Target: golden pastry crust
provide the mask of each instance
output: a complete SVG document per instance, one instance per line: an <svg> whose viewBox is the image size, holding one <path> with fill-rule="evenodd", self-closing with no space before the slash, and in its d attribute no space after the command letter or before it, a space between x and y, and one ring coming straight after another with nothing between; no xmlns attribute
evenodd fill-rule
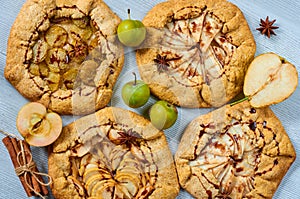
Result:
<svg viewBox="0 0 300 199"><path fill-rule="evenodd" d="M265 108L257 109L251 108L247 101L232 107L228 105L193 120L186 129L180 142L178 150L175 156L175 162L178 173L180 185L196 198L231 198L235 199L242 198L271 198L275 192L285 174L295 159L296 155L292 144L281 123L270 108Z"/></svg>
<svg viewBox="0 0 300 199"><path fill-rule="evenodd" d="M7 58L5 70L5 76L10 83L25 97L32 101L36 101L42 103L50 109L61 114L86 114L99 109L105 106L109 103L112 93L113 87L122 68L124 61L123 50L116 37L116 32L117 26L121 21L119 17L115 15L105 3L100 0L89 0L85 1L77 0L73 1L61 0L48 0L42 1L28 0L21 9L11 29L7 49Z"/></svg>
<svg viewBox="0 0 300 199"><path fill-rule="evenodd" d="M148 84L153 94L176 105L184 107L203 107L220 106L227 102L242 91L243 84L245 73L250 62L253 60L256 48L255 42L246 20L239 8L231 3L224 0L186 0L178 1L172 0L158 4L147 14L143 20L144 25L148 28L146 40L136 54L139 71L143 80Z"/></svg>
<svg viewBox="0 0 300 199"><path fill-rule="evenodd" d="M51 188L55 198L92 198L154 198L175 198L179 192L179 185L172 154L169 149L164 133L158 130L147 120L135 113L115 107L107 107L95 113L84 117L64 127L61 135L50 150L48 164L49 174L54 179Z"/></svg>

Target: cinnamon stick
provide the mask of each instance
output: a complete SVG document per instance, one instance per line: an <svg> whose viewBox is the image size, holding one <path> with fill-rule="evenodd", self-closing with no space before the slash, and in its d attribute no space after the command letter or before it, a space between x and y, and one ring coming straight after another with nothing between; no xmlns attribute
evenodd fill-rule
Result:
<svg viewBox="0 0 300 199"><path fill-rule="evenodd" d="M31 151L30 148L26 142L22 140L23 141L21 141L24 148L25 158L26 162L24 163L27 164L31 161L32 161L30 156L28 154L29 152L31 155ZM35 191L40 193L41 191L40 186L36 179L33 175L30 175L30 179L32 183L31 183L34 190L37 190ZM34 168L33 171L35 168L34 166ZM26 152L27 150L27 153Z"/></svg>
<svg viewBox="0 0 300 199"><path fill-rule="evenodd" d="M18 154L17 148L13 148L15 147L15 144L13 144L12 139L8 136L2 139L3 144L4 144L8 151L13 164L14 168L18 168L20 166L17 160L17 152ZM29 187L26 184L24 175L20 175L19 177L20 181L21 182L24 189L28 197L29 197L33 196L31 191Z"/></svg>
<svg viewBox="0 0 300 199"><path fill-rule="evenodd" d="M11 138L11 141L13 145L17 155L21 152L21 148L20 143L16 138ZM19 166L24 165L28 163L29 163L30 159L30 157L26 155L25 151L25 155L24 153L25 157L24 161L21 155L19 158L20 164ZM24 174L24 178L27 177L26 179L28 184L29 184L29 186L33 187L32 181L32 177L29 175L25 176ZM31 189L32 195L35 195L33 191Z"/></svg>
<svg viewBox="0 0 300 199"><path fill-rule="evenodd" d="M37 192L42 194L43 196L48 195L48 191L47 187L42 185L39 183L38 182L34 176L32 176L32 181L33 187ZM22 143L24 147L25 151L27 151L31 153L30 147L28 143L24 141L22 141ZM43 178L39 175L36 177L40 180L39 181L43 182ZM36 166L33 169L34 172L39 172ZM27 157L28 159L26 160L28 164L28 162L30 157L28 155Z"/></svg>

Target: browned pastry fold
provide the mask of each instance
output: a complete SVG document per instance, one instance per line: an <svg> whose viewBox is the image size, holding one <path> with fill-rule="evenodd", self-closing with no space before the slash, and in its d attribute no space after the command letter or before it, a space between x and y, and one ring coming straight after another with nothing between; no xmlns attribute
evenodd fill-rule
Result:
<svg viewBox="0 0 300 199"><path fill-rule="evenodd" d="M175 156L175 161L178 173L180 185L196 198L230 198L234 199L245 198L272 198L282 179L295 159L296 155L292 144L281 123L270 108L263 108L257 109L251 108L247 101L232 107L228 105L195 119L189 124L184 133Z"/></svg>
<svg viewBox="0 0 300 199"><path fill-rule="evenodd" d="M115 107L107 107L95 113L84 117L64 127L61 135L58 140L54 143L50 151L48 164L49 170L49 174L53 179L53 183L51 189L56 199L88 198L90 199L145 198L175 198L179 192L179 185L172 155L169 149L164 133L158 130L147 120L135 113Z"/></svg>
<svg viewBox="0 0 300 199"><path fill-rule="evenodd" d="M227 102L242 91L243 84L245 73L249 64L253 59L256 48L255 42L246 20L239 8L227 1L223 0L182 0L178 1L172 0L158 4L150 10L143 20L143 22L147 28L147 38L139 50L138 48L136 56L138 67L142 78L150 87L152 93L161 99L166 100L173 104L185 107L203 107L220 106Z"/></svg>
<svg viewBox="0 0 300 199"><path fill-rule="evenodd" d="M42 1L28 0L21 9L11 29L7 49L7 58L5 70L5 76L18 91L25 97L32 101L36 101L42 103L50 109L61 114L86 114L94 111L107 105L111 97L113 87L122 68L124 60L122 47L118 42L116 38L116 32L117 26L121 21L119 17L115 15L105 3L100 0L87 0L83 1L79 0L72 1L58 0L48 0Z"/></svg>

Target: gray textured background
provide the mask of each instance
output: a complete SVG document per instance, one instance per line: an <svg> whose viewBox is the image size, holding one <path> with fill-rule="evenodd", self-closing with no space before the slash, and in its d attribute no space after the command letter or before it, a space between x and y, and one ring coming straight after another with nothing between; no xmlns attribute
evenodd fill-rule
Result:
<svg viewBox="0 0 300 199"><path fill-rule="evenodd" d="M295 65L300 72L300 18L299 14L300 6L300 2L292 0L258 0L230 0L234 3L243 11L246 18L257 43L257 55L266 52L274 52L284 57ZM17 114L20 108L27 102L4 78L3 73L5 65L6 55L7 40L11 26L21 7L25 0L1 0L0 3L0 129L17 134L15 123ZM298 85L296 92L287 100L271 107L281 121L292 141L297 153L300 154L300 125L299 121L300 109L300 90ZM0 199L22 199L27 197L18 179L15 174L7 152L2 143L0 143ZM111 8L115 12L124 20L127 16L127 8L131 8L131 15L133 19L138 19L142 20L145 15L159 0L146 1L120 0L116 1L110 0L104 0ZM300 198L300 190L299 186L300 180L300 161L298 157L281 183L274 197L275 199L284 198ZM202 114L206 113L212 109L193 110L179 109L179 118L175 126L165 131L169 142L170 147L173 153L175 152L182 132L188 123L195 117ZM116 85L116 90L111 102L113 106L125 107L120 97L120 86L130 79L128 74L132 71L136 71L136 66L134 53L131 48L127 48L124 69ZM276 31L277 35L269 39L255 30L258 26L260 18L265 18L268 14L271 19L277 19L276 25L281 27ZM47 172L47 157L45 148L32 148L34 159L37 163L40 171ZM144 108L133 110L142 113L156 100L152 98ZM64 124L67 124L76 118L63 116ZM192 198L182 190L177 198ZM1 139L5 136L0 135Z"/></svg>

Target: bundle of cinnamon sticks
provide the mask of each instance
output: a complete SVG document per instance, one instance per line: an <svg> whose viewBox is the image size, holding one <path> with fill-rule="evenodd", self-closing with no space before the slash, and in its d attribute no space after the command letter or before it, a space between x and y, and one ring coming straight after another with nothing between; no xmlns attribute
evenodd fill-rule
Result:
<svg viewBox="0 0 300 199"><path fill-rule="evenodd" d="M36 175L34 174L39 174L38 170L32 158L30 147L28 143L23 140L19 140L15 138L8 136L6 136L2 141L7 149L9 153L11 159L16 172L21 182L28 197L35 196L44 196L48 195L48 190L46 184L45 184L41 175Z"/></svg>

